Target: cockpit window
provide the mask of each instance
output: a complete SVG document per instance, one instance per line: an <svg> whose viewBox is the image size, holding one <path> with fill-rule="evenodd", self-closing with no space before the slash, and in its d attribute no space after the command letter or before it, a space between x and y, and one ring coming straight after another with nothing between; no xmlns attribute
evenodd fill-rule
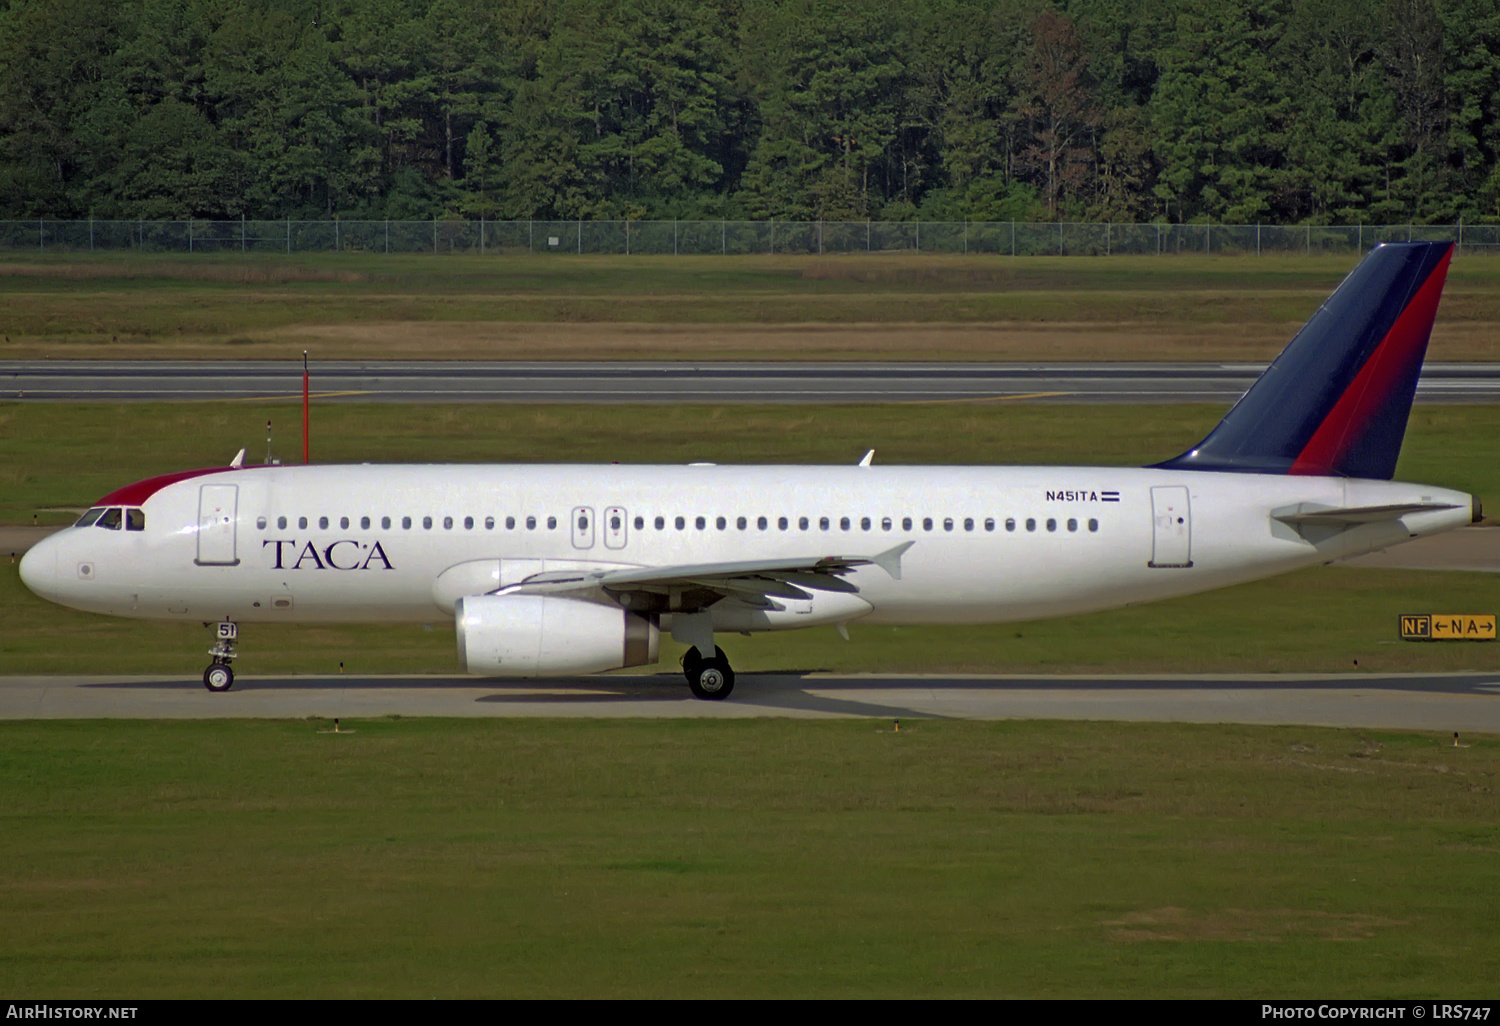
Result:
<svg viewBox="0 0 1500 1026"><path fill-rule="evenodd" d="M85 527L93 525L104 512L106 508L102 507L94 507L86 511L75 523L74 527Z"/></svg>
<svg viewBox="0 0 1500 1026"><path fill-rule="evenodd" d="M130 531L144 531L145 524L144 511L138 508L126 509L126 529Z"/></svg>
<svg viewBox="0 0 1500 1026"><path fill-rule="evenodd" d="M117 507L113 507L106 510L98 519L95 526L118 531L121 527L123 518L121 509Z"/></svg>

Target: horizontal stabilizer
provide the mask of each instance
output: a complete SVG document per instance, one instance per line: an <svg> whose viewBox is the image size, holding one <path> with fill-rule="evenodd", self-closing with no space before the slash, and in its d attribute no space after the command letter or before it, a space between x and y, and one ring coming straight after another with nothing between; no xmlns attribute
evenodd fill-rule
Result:
<svg viewBox="0 0 1500 1026"><path fill-rule="evenodd" d="M1300 504L1289 509L1273 511L1272 518L1292 526L1305 525L1350 525L1394 520L1409 514L1447 510L1458 508L1448 503L1419 502L1344 508L1319 507L1312 504Z"/></svg>

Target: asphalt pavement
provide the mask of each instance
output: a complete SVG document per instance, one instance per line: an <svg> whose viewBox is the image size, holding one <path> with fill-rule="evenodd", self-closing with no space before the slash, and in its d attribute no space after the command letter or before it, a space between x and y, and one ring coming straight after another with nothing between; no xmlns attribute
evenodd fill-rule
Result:
<svg viewBox="0 0 1500 1026"><path fill-rule="evenodd" d="M320 401L595 403L786 403L1050 401L1059 402L1233 402L1265 369L1259 364L1153 363L998 364L994 363L591 362L557 363L371 361L317 363L312 368L312 391ZM282 400L301 396L300 363L243 361L198 362L0 361L0 400L61 401ZM1438 364L1425 365L1417 394L1417 402L1500 402L1500 364Z"/></svg>
<svg viewBox="0 0 1500 1026"><path fill-rule="evenodd" d="M1117 676L857 676L810 674L742 674L730 699L717 702L693 700L679 675L623 675L529 682L460 677L372 676L239 677L230 693L209 694L197 678L181 676L0 677L0 719L65 718L356 718L381 716L710 718L789 717L1032 719L1271 724L1500 734L1500 672L1490 674Z"/></svg>

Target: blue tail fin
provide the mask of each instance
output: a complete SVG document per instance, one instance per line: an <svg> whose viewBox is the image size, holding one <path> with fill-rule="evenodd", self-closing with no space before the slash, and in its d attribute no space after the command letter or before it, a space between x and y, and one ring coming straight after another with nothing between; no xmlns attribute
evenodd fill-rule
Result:
<svg viewBox="0 0 1500 1026"><path fill-rule="evenodd" d="M1195 448L1158 466L1171 469L1344 476L1377 479L1392 478L1452 252L1451 243L1390 243L1377 246L1352 272L1213 431Z"/></svg>

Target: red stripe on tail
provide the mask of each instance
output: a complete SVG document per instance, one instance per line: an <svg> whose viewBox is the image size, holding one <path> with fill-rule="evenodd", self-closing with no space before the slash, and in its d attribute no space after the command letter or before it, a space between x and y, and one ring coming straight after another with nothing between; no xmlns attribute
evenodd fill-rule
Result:
<svg viewBox="0 0 1500 1026"><path fill-rule="evenodd" d="M1424 357L1452 254L1451 248L1430 274L1301 451L1288 472L1297 475L1329 475L1391 398L1392 391L1411 374Z"/></svg>

